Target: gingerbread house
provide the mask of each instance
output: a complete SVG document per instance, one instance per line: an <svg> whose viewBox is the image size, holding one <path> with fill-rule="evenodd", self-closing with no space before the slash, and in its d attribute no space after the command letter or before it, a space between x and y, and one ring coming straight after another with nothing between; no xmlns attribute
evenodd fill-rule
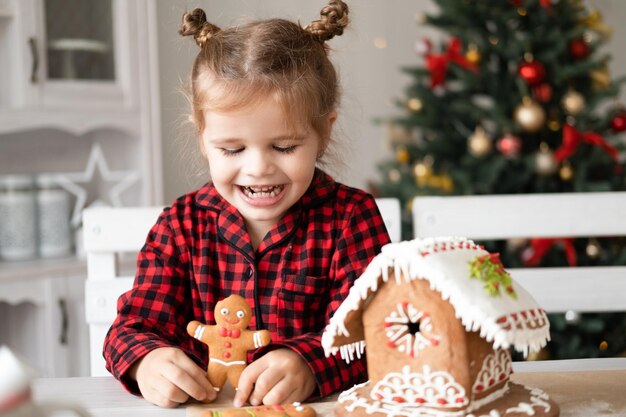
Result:
<svg viewBox="0 0 626 417"><path fill-rule="evenodd" d="M386 245L355 284L325 329L322 342L327 355L339 353L348 362L362 355L367 344L367 367L370 380L341 394L335 409L336 415L391 416L483 416L558 415L558 406L541 390L516 384L509 380L512 371L509 347L525 353L541 349L549 339L549 323L545 313L522 287L512 279L500 262L497 254L491 254L470 240L463 238L430 238Z"/></svg>

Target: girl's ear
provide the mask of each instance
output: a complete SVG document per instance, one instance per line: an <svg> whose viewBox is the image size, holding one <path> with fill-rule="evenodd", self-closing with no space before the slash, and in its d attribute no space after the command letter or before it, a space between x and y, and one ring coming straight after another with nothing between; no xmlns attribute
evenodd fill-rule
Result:
<svg viewBox="0 0 626 417"><path fill-rule="evenodd" d="M321 147L318 153L318 158L320 158L325 152L329 144L333 126L337 118L337 111L331 111L328 115L326 120L327 124L325 134L321 141Z"/></svg>
<svg viewBox="0 0 626 417"><path fill-rule="evenodd" d="M334 124L337 119L337 112L335 111L333 111L329 113L328 118L328 132L330 133Z"/></svg>

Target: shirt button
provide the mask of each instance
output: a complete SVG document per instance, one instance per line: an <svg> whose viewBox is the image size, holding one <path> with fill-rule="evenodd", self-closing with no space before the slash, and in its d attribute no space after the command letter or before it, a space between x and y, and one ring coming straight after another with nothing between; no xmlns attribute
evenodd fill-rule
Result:
<svg viewBox="0 0 626 417"><path fill-rule="evenodd" d="M223 355L224 358L227 359L231 357L231 356L230 352L224 352Z"/></svg>
<svg viewBox="0 0 626 417"><path fill-rule="evenodd" d="M226 341L224 344L224 347L228 348L232 347L232 344L230 342Z"/></svg>

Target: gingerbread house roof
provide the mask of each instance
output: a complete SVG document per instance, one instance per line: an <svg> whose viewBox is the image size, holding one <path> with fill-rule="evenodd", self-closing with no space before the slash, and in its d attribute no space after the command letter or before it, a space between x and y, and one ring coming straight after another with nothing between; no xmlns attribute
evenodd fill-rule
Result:
<svg viewBox="0 0 626 417"><path fill-rule="evenodd" d="M366 308L368 300L374 296L379 287L389 281L393 270L396 284L419 279L428 281L431 289L438 291L453 307L457 316L467 331L477 331L496 349L513 347L524 354L541 349L549 339L549 325L546 314L523 287L512 279L508 294L491 294L485 290L485 282L470 277L470 263L478 257L489 256L488 252L469 239L457 237L419 239L386 245L355 282L348 296L337 310L327 326L322 338L322 344L327 355L339 352L344 360L351 361L355 356L360 357L365 347L365 341L360 337L350 334L351 329L362 327L360 311Z"/></svg>

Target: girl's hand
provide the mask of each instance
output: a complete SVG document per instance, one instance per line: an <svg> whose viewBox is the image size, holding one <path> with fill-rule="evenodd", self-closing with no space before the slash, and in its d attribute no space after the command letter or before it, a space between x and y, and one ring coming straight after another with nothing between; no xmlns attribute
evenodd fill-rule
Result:
<svg viewBox="0 0 626 417"><path fill-rule="evenodd" d="M262 404L269 405L274 405L306 400L314 391L316 387L316 381L314 375L304 360L295 352L286 348L269 352L246 367L241 375L233 403L235 407L241 407L247 399L254 406Z"/></svg>
<svg viewBox="0 0 626 417"><path fill-rule="evenodd" d="M158 406L170 408L175 407L185 402L191 397L199 401L211 400L215 399L216 394L207 377L206 373L181 350L176 348L159 348L150 352L135 364L130 371L130 376L136 380L141 393L146 400Z"/></svg>

